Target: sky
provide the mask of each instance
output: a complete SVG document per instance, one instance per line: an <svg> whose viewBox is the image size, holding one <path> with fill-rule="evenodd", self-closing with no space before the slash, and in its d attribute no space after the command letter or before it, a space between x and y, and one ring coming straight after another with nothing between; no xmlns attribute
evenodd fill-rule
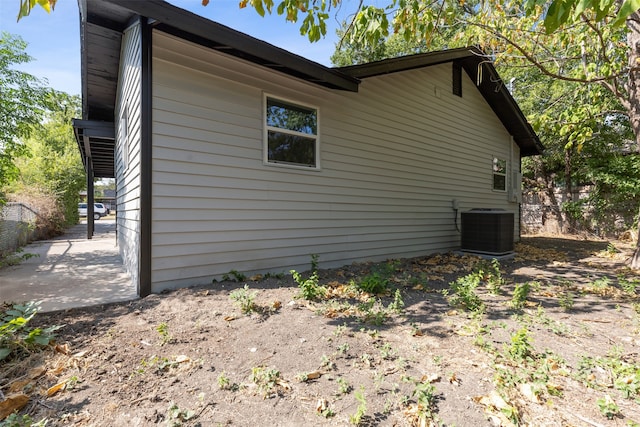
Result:
<svg viewBox="0 0 640 427"><path fill-rule="evenodd" d="M27 52L32 58L31 62L14 67L48 81L47 86L72 94L81 94L80 63L79 14L76 0L58 0L54 11L49 15L41 7L36 7L29 16L16 22L19 0L0 0L0 30L19 36L28 43ZM345 11L331 11L326 37L313 44L299 34L299 24L286 23L284 17L279 15L260 17L253 8L239 9L237 0L210 0L208 6L203 7L200 0L168 0L173 4L294 53L324 65L331 65L329 58L333 54L337 40L335 30L339 25L335 16L337 12L342 20L346 15Z"/></svg>

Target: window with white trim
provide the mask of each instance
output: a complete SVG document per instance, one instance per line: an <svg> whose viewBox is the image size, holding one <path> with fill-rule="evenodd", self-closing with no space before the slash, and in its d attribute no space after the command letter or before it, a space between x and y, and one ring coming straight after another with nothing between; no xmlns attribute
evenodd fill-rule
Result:
<svg viewBox="0 0 640 427"><path fill-rule="evenodd" d="M507 177L506 179L507 171L507 161L496 157L494 157L492 162L493 178L493 190L500 191L506 191L506 185Z"/></svg>
<svg viewBox="0 0 640 427"><path fill-rule="evenodd" d="M120 130L119 131L119 147L121 155L121 159L124 171L126 171L128 167L129 159L129 124L128 109L125 105L122 112L119 123Z"/></svg>
<svg viewBox="0 0 640 427"><path fill-rule="evenodd" d="M266 97L265 104L265 128L264 155L266 163L318 169L319 165L318 111L316 108L293 103L270 97Z"/></svg>

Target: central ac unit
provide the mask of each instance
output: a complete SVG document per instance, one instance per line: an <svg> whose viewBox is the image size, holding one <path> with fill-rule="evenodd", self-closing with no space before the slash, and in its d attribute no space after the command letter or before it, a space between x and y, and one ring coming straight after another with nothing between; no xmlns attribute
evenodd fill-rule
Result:
<svg viewBox="0 0 640 427"><path fill-rule="evenodd" d="M462 251L479 253L483 254L500 256L509 254L514 251L514 214L500 209L471 209L473 210L461 213L461 226L462 230L461 247Z"/></svg>

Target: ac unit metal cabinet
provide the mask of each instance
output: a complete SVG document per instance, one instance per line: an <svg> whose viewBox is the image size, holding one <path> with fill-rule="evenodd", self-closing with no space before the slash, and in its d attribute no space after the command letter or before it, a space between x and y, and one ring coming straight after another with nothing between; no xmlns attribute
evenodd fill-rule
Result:
<svg viewBox="0 0 640 427"><path fill-rule="evenodd" d="M461 213L461 249L465 251L498 256L508 254L514 251L514 214L498 209L471 209L473 210Z"/></svg>

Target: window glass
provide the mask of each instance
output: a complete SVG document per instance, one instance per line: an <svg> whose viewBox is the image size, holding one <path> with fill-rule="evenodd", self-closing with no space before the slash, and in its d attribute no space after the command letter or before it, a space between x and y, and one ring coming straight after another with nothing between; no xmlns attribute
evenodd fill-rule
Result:
<svg viewBox="0 0 640 427"><path fill-rule="evenodd" d="M301 107L274 100L269 98L267 102L267 126L274 127L315 135L317 132L317 116L315 110Z"/></svg>
<svg viewBox="0 0 640 427"><path fill-rule="evenodd" d="M493 158L493 190L506 191L506 180L507 164L506 160L497 158Z"/></svg>
<svg viewBox="0 0 640 427"><path fill-rule="evenodd" d="M265 148L266 152L266 158L268 162L316 168L318 167L317 155L318 141L317 133L318 129L317 110L270 98L267 98L266 109L266 127L267 127Z"/></svg>

